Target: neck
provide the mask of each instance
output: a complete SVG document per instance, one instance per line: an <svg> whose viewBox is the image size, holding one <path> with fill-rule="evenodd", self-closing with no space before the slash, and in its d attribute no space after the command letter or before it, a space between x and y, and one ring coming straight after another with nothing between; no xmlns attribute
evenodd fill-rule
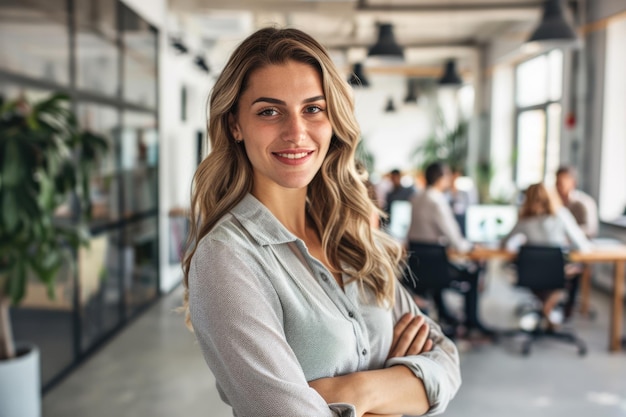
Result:
<svg viewBox="0 0 626 417"><path fill-rule="evenodd" d="M431 185L431 188L440 192L443 193L446 191L444 187L439 183L438 183Z"/></svg>
<svg viewBox="0 0 626 417"><path fill-rule="evenodd" d="M263 205L267 207L278 220L292 233L300 238L306 237L306 196L307 188L297 189L286 189L281 187L277 187L272 189L255 190L253 187L252 193Z"/></svg>

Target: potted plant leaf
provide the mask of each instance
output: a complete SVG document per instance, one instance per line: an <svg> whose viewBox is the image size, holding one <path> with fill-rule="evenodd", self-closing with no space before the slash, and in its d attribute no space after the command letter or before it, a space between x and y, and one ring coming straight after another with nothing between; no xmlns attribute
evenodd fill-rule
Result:
<svg viewBox="0 0 626 417"><path fill-rule="evenodd" d="M29 276L39 280L47 287L49 297L54 298L54 282L62 266L72 263L77 247L88 244L88 229L85 224L90 212L89 185L90 174L101 156L109 149L105 138L79 129L76 119L70 108L69 97L63 94L54 94L47 98L31 104L24 98L7 101L0 97L0 415L26 417L41 416L39 370L39 356L37 348L26 344L16 345L12 332L8 307L19 304L26 294ZM71 217L60 219L54 213L68 201L72 201L73 212Z"/></svg>
<svg viewBox="0 0 626 417"><path fill-rule="evenodd" d="M416 160L418 169L423 170L429 165L434 162L441 161L445 162L453 171L463 172L467 162L469 123L467 120L460 120L454 127L448 127L445 121L443 113L441 109L437 109L434 115L435 119L432 133L425 142L416 148L413 152L413 156Z"/></svg>

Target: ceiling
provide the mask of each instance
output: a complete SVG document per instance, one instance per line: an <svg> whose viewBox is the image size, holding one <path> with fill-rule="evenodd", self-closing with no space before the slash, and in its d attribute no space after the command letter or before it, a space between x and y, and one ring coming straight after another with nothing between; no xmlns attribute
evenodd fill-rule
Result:
<svg viewBox="0 0 626 417"><path fill-rule="evenodd" d="M329 49L335 59L348 65L366 59L367 47L375 42L377 35L377 22L393 23L396 40L405 48L404 72L427 74L433 71L439 71L445 59L456 58L462 69L473 68L477 47L497 38L525 39L541 17L541 0L228 0L169 0L170 10L176 17L171 29L175 32L192 28L199 34L203 41L203 46L213 50L212 61L224 60L235 45L255 29L269 25L297 27L312 35Z"/></svg>

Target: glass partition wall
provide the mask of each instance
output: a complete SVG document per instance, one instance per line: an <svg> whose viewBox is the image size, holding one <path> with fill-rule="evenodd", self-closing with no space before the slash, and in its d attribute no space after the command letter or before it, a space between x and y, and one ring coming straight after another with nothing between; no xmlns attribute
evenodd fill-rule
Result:
<svg viewBox="0 0 626 417"><path fill-rule="evenodd" d="M158 162L159 158L157 105L158 99L158 31L118 0L0 0L0 95L10 99L21 96L36 100L58 91L67 92L72 98L72 106L82 127L104 136L110 141L110 151L91 180L92 219L90 226L92 235L89 248L81 248L76 255L78 267L62 271L56 283L54 302L48 299L44 288L34 278L29 285L27 297L20 306L12 309L15 338L36 343L41 350L42 380L44 391L158 296Z"/></svg>

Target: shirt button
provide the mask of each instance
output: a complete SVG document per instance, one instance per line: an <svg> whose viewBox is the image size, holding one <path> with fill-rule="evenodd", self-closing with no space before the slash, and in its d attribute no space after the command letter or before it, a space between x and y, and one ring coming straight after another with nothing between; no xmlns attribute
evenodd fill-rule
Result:
<svg viewBox="0 0 626 417"><path fill-rule="evenodd" d="M354 318L354 313L351 311L349 311L348 314L350 318Z"/></svg>
<svg viewBox="0 0 626 417"><path fill-rule="evenodd" d="M367 349L363 349L362 351L362 355L364 356L367 355Z"/></svg>
<svg viewBox="0 0 626 417"><path fill-rule="evenodd" d="M324 274L322 274L321 277L324 282L328 282L328 277Z"/></svg>

